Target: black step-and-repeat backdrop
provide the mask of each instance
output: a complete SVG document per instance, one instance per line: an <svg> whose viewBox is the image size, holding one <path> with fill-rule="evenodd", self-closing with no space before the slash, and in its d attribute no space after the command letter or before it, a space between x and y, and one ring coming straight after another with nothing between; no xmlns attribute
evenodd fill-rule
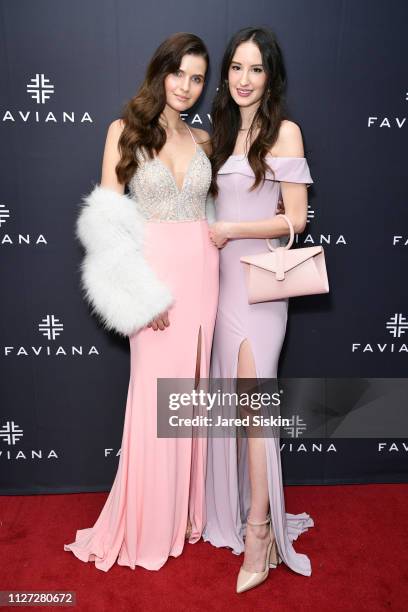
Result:
<svg viewBox="0 0 408 612"><path fill-rule="evenodd" d="M406 149L408 90L406 76L408 4L404 2L337 0L233 0L182 1L78 0L56 4L50 0L1 1L0 44L1 183L0 188L1 329L0 484L2 494L109 490L117 467L129 377L129 343L103 331L82 298L79 283L80 247L73 234L80 199L100 180L102 156L107 127L118 116L125 101L135 93L151 54L163 39L176 31L191 31L203 37L211 53L212 67L206 91L199 105L184 117L191 125L211 130L210 105L215 91L219 61L229 36L246 25L266 25L275 31L283 49L289 77L288 100L291 117L302 126L307 157L315 184L309 189L308 224L298 244L324 246L332 289L328 295L292 299L288 326L279 375L286 377L404 378L407 374L408 310L406 276L408 244L407 160ZM399 482L407 480L407 437L305 439L295 427L293 439L281 440L285 483Z"/></svg>

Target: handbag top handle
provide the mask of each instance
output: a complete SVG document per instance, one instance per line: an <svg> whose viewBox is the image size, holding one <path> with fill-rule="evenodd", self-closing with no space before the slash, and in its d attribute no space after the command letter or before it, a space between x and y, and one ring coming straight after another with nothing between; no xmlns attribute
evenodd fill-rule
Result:
<svg viewBox="0 0 408 612"><path fill-rule="evenodd" d="M293 243L294 239L294 230L293 225L289 218L284 214L280 214L275 216L283 217L289 226L290 231L290 235L289 240L285 246L281 247L274 248L270 243L270 239L266 239L266 240L269 250L274 251L278 249L276 248L283 248L286 250L290 249Z"/></svg>

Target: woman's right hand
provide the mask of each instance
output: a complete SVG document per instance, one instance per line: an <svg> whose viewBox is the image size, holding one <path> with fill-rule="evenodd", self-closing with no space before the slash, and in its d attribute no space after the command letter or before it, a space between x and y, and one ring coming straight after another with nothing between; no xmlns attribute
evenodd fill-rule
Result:
<svg viewBox="0 0 408 612"><path fill-rule="evenodd" d="M229 224L223 221L219 221L209 225L209 235L210 239L215 246L220 249L228 242L228 238Z"/></svg>
<svg viewBox="0 0 408 612"><path fill-rule="evenodd" d="M166 312L162 313L148 324L147 327L150 327L155 331L159 330L157 329L163 330L170 325L169 319L168 316L168 311L164 311Z"/></svg>

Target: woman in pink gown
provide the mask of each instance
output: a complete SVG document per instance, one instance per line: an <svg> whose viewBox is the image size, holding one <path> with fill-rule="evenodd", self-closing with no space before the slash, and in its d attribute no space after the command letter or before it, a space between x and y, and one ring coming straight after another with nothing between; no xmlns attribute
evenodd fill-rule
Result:
<svg viewBox="0 0 408 612"><path fill-rule="evenodd" d="M94 561L97 568L106 572L116 561L119 565L157 570L171 557L181 555L186 538L191 544L200 540L205 523L205 500L206 438L157 437L157 378L208 378L210 356L218 295L218 250L210 241L207 217L211 219L207 195L211 180L211 165L205 151L196 141L209 140L202 130L191 130L179 116L196 102L203 88L209 56L200 38L181 32L164 41L152 58L139 93L126 107L123 120L111 123L106 143L101 184L87 197L78 224L78 235L87 251L83 266L82 280L87 297L107 328L130 337L130 376L120 458L115 480L98 518L92 527L77 530L75 541L63 547L83 561ZM125 182L129 185L129 196L124 195Z"/></svg>
<svg viewBox="0 0 408 612"><path fill-rule="evenodd" d="M247 379L276 378L279 356L286 332L288 299L249 304L243 266L239 257L268 251L265 238L271 238L273 247L280 246L279 238L288 234L288 225L276 215L279 198L283 197L285 213L291 220L297 233L302 232L306 224L307 201L306 185L313 183L304 154L301 133L296 124L283 118L283 95L285 72L279 47L272 33L265 29L245 28L231 39L224 56L218 93L213 105L213 191L216 195L216 222L209 231L213 241L220 249L220 288L211 367L211 379ZM243 437L238 446L236 437L209 437L206 498L208 518L203 538L216 546L228 546L236 555L245 550L245 557L237 581L237 592L248 590L265 580L271 567L276 567L281 560L294 571L307 576L311 575L311 566L308 556L295 552L292 541L314 524L308 513L293 515L285 511L279 437L266 434L264 437Z"/></svg>

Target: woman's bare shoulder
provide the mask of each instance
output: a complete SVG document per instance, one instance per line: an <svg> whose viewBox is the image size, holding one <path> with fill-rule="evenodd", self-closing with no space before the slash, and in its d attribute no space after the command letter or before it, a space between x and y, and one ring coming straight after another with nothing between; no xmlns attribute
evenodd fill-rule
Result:
<svg viewBox="0 0 408 612"><path fill-rule="evenodd" d="M119 147L119 139L124 127L124 122L120 119L116 119L110 123L107 132L104 151L103 159L102 163L101 186L108 187L120 193L124 193L124 185L120 184L117 178L116 171L115 169L121 158Z"/></svg>
<svg viewBox="0 0 408 612"><path fill-rule="evenodd" d="M277 141L269 152L270 155L284 157L304 157L304 150L302 133L299 125L293 121L287 120L282 120L279 130Z"/></svg>
<svg viewBox="0 0 408 612"><path fill-rule="evenodd" d="M108 130L115 134L121 134L125 126L123 119L119 118L114 120L110 123Z"/></svg>

